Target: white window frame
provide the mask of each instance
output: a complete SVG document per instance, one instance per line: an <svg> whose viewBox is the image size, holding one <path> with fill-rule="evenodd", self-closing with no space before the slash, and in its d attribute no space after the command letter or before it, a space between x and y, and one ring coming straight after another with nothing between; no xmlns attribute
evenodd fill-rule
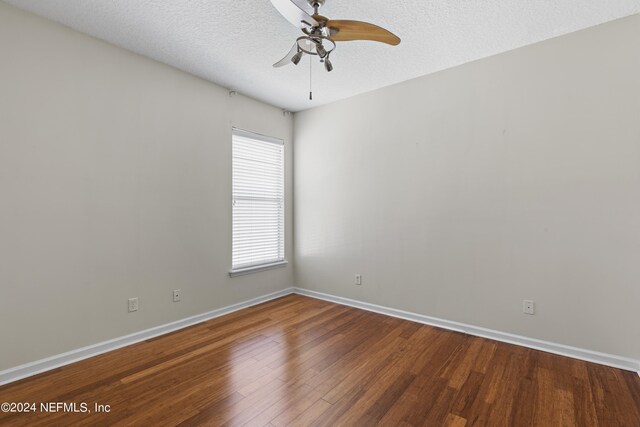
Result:
<svg viewBox="0 0 640 427"><path fill-rule="evenodd" d="M286 251L286 240L285 235L286 229L285 186L285 165L284 140L233 127L232 130L232 195L231 199L232 221L232 240L231 245L232 263L232 267L229 273L231 277L263 271L286 266L287 262L285 257ZM280 204L282 218L280 224L281 228L278 235L277 245L282 248L281 255L278 253L277 259L272 261L253 264L249 264L233 265L235 252L234 251L235 213L234 208L236 200L243 199L237 197L234 179L235 169L235 158L234 153L236 136L257 142L282 146L282 183L281 196L272 200L277 200ZM250 200L246 198L243 200Z"/></svg>

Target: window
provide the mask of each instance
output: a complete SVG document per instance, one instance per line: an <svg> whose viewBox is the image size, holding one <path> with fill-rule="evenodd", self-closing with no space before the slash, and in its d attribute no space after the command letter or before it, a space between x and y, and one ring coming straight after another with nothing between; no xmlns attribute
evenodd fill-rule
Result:
<svg viewBox="0 0 640 427"><path fill-rule="evenodd" d="M285 264L284 251L284 144L281 140L233 128L232 147L232 269L230 273L232 276L283 265Z"/></svg>

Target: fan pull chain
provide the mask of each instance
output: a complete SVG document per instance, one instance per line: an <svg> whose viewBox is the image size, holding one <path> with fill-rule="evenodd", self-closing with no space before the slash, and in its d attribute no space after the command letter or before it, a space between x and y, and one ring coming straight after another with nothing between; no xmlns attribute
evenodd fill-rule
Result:
<svg viewBox="0 0 640 427"><path fill-rule="evenodd" d="M313 100L312 93L312 59L313 59L311 55L309 55L310 70L310 74L309 75L310 79L309 81L310 85L309 100L311 101Z"/></svg>

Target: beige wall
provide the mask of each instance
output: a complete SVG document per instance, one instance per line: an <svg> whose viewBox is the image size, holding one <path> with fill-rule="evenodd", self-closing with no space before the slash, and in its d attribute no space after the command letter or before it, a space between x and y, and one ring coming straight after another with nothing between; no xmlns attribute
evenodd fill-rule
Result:
<svg viewBox="0 0 640 427"><path fill-rule="evenodd" d="M277 109L244 97L229 98L228 90L20 11L0 2L0 337L0 370L218 308L292 286L292 267L229 279L231 261L231 125L285 139L287 154L287 256L291 259L291 138L292 120ZM136 296L140 298L140 311L127 314L127 299ZM171 291L182 288L182 303L171 303Z"/></svg>
<svg viewBox="0 0 640 427"><path fill-rule="evenodd" d="M427 315L617 355L640 359L640 92L640 16L635 16L389 87L323 107L296 114L294 127L296 280L297 286ZM534 299L538 305L536 316L522 315L522 299ZM363 274L363 286L353 285L355 273Z"/></svg>

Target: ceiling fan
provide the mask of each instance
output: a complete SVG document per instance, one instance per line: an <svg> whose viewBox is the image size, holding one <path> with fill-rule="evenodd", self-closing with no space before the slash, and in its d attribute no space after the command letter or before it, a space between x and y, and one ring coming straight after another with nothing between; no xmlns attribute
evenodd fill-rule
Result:
<svg viewBox="0 0 640 427"><path fill-rule="evenodd" d="M318 9L324 4L326 0L270 0L275 8L292 24L302 30L305 35L298 38L289 52L285 57L272 66L281 67L290 63L297 65L305 54L319 57L325 68L329 72L333 70L333 65L330 60L330 54L336 49L336 42L360 40L368 40L396 46L401 42L400 38L384 28L365 22L350 20L332 20L318 14Z"/></svg>

